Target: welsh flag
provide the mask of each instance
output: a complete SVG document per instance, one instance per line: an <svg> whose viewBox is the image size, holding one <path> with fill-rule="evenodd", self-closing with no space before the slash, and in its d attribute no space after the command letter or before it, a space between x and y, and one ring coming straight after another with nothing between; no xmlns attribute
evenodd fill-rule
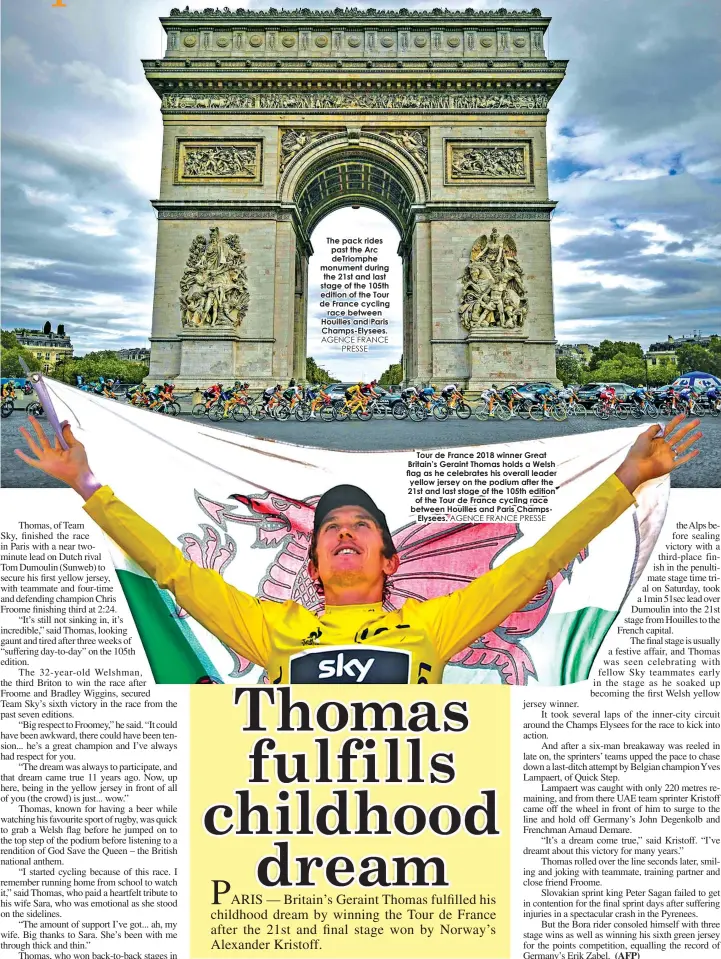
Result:
<svg viewBox="0 0 721 959"><path fill-rule="evenodd" d="M291 599L318 613L323 604L306 570L315 505L322 492L337 484L350 482L365 489L386 513L401 564L389 583L386 607L397 608L408 598L427 599L458 589L540 538L548 528L597 487L616 469L643 426L517 443L483 446L488 455L477 463L498 462L503 453L532 453L534 459L555 464L557 491L550 498L551 512L542 521L452 522L417 523L410 509L416 500L409 490L407 471L416 451L343 452L259 439L182 418L175 419L139 410L46 380L60 418L67 419L86 448L94 471L118 496L176 544L190 560L219 572L229 583L246 592L274 602ZM639 578L653 549L666 511L669 483L666 478L645 484L636 494L637 504L606 529L522 609L455 656L444 672L444 683L560 684L586 679L600 645ZM110 540L109 553L157 683L265 682L264 671L232 651L186 613ZM372 431L373 423L356 427Z"/></svg>

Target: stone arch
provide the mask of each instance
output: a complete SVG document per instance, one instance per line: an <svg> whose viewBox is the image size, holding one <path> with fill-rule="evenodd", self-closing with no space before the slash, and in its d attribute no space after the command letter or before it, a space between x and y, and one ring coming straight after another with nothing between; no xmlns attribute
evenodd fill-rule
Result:
<svg viewBox="0 0 721 959"><path fill-rule="evenodd" d="M344 205L362 204L387 215L400 232L403 266L403 374L408 382L455 381L468 386L555 378L555 350L549 219L555 204L548 197L546 122L550 98L563 79L567 62L547 59L543 40L550 21L537 10L357 10L232 10L174 11L161 21L169 39L163 59L144 60L145 75L160 98L165 126L160 197L153 202L159 220L150 379L173 379L184 388L203 380L248 380L255 386L304 375L310 233L323 216ZM184 328L178 292L194 242L212 229L243 247L249 300L247 313L231 327ZM523 323L502 325L497 302L507 280L491 280L496 306L477 316L467 307L490 295L471 281L459 284L483 241L500 236L524 279Z"/></svg>
<svg viewBox="0 0 721 959"><path fill-rule="evenodd" d="M293 204L297 212L297 222L303 240L307 240L317 223L335 208L357 202L383 213L389 217L403 237L408 233L412 211L427 203L429 192L427 179L411 157L392 147L373 132L363 132L354 136L352 132L340 132L320 138L308 145L290 161L279 182L278 198L281 202Z"/></svg>

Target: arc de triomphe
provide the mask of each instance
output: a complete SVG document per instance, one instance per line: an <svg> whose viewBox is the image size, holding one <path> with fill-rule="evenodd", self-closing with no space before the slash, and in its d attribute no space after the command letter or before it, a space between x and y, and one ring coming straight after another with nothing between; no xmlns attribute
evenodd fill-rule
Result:
<svg viewBox="0 0 721 959"><path fill-rule="evenodd" d="M159 219L150 380L173 379L181 387L248 379L254 387L305 375L310 236L317 223L333 209L357 203L384 212L400 231L403 263L403 329L405 377L409 382L456 381L470 386L556 377L549 221L554 204L548 197L545 135L548 101L564 76L566 61L551 61L545 56L544 35L550 21L538 11L377 11L340 8L330 11L234 11L174 11L161 21L168 37L165 58L144 61L145 75L161 99L164 133L160 198L153 203Z"/></svg>

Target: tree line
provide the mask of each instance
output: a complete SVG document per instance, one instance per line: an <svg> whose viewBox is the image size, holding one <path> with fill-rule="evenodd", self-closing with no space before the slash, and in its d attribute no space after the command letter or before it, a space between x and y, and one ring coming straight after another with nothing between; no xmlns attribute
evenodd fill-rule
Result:
<svg viewBox="0 0 721 959"><path fill-rule="evenodd" d="M682 345L675 349L676 362L662 363L663 357L659 357L659 364L648 367L641 345L635 342L604 340L597 346L592 348L591 358L587 366L581 364L571 356L561 355L556 358L557 377L565 384L574 383L583 385L590 382L624 382L634 386L639 385L660 386L668 384L685 372L700 371L721 377L721 337L713 336L707 348L695 343Z"/></svg>

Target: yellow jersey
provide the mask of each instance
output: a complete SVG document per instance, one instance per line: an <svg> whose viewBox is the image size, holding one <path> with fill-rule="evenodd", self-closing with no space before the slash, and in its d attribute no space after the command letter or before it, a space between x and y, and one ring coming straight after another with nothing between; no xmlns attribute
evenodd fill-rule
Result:
<svg viewBox="0 0 721 959"><path fill-rule="evenodd" d="M256 598L228 584L217 571L197 566L159 532L118 499L107 485L99 489L85 504L86 513L162 588L170 590L193 618L239 654L265 668L272 683L440 683L445 664L458 652L502 623L513 612L520 609L593 538L636 501L614 474L547 532L534 546L517 553L461 590L425 601L408 599L401 608L388 613L381 604L326 606L320 617L293 601L275 602Z"/></svg>

